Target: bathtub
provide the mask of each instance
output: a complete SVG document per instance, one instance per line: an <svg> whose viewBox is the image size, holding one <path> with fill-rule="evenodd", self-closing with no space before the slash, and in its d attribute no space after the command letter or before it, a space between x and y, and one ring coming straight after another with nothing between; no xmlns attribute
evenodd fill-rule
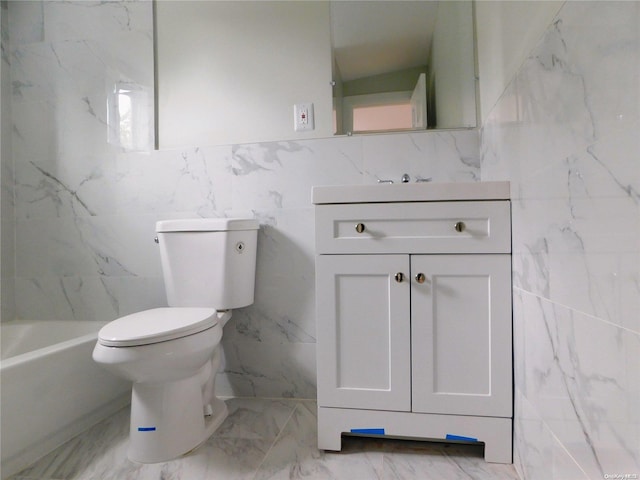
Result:
<svg viewBox="0 0 640 480"><path fill-rule="evenodd" d="M1 360L0 365L1 467L2 479L14 474L76 435L125 406L130 400L130 384L113 376L96 365L92 359L92 353L97 337L97 332L105 322L64 321L31 321L17 320L0 324L1 344L0 348Z"/></svg>

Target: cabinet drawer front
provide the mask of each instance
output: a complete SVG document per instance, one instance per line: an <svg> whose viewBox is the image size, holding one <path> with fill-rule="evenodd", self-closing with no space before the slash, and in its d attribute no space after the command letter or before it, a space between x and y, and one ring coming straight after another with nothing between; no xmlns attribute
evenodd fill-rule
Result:
<svg viewBox="0 0 640 480"><path fill-rule="evenodd" d="M326 205L316 206L316 249L319 254L336 253L507 253L511 252L510 231L510 201L474 201L470 202L434 202Z"/></svg>

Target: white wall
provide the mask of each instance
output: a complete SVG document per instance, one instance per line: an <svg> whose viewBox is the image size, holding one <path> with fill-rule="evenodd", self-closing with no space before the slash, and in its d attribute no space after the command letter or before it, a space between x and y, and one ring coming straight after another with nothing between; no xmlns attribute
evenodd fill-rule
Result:
<svg viewBox="0 0 640 480"><path fill-rule="evenodd" d="M214 145L329 136L333 134L331 76L330 22L328 2L224 2L182 1L178 2L157 2L157 45L159 144L161 148L191 145ZM315 131L295 132L293 126L293 104L309 101L314 104Z"/></svg>
<svg viewBox="0 0 640 480"><path fill-rule="evenodd" d="M433 68L435 72L435 85L437 128L448 128L475 127L477 123L476 112L473 31L472 2L449 1L440 3L438 7L436 27L434 31L433 44Z"/></svg>
<svg viewBox="0 0 640 480"><path fill-rule="evenodd" d="M502 1L484 0L476 2L476 28L480 86L480 104L481 116L483 123L498 99L528 54L538 41L564 2L552 0L544 1Z"/></svg>

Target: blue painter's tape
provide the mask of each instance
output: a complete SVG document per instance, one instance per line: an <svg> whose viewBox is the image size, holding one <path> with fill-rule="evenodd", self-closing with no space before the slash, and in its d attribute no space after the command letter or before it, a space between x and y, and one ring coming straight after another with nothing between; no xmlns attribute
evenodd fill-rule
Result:
<svg viewBox="0 0 640 480"><path fill-rule="evenodd" d="M463 436L448 434L446 434L446 439L449 440L453 440L471 442L478 442L477 438Z"/></svg>
<svg viewBox="0 0 640 480"><path fill-rule="evenodd" d="M144 432L156 431L156 427L138 427L137 431Z"/></svg>
<svg viewBox="0 0 640 480"><path fill-rule="evenodd" d="M385 435L385 431L384 428L365 428L361 429L351 429L351 433L365 434L370 435Z"/></svg>

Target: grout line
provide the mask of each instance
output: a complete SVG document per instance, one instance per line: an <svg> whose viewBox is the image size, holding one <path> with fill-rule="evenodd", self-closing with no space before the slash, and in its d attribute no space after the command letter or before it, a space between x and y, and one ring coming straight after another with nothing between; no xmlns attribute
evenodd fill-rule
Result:
<svg viewBox="0 0 640 480"><path fill-rule="evenodd" d="M551 438L554 443L555 441L555 446L559 447L574 463L577 468L583 473L586 480L590 478L581 465L561 440L555 433L540 414L538 410L524 394L523 392L519 390L521 398L528 404L527 407L533 410L538 417L532 421L539 421L545 431ZM516 443L514 440L514 451L516 447ZM517 421L514 417L514 423Z"/></svg>
<svg viewBox="0 0 640 480"><path fill-rule="evenodd" d="M595 315L575 308L560 302L555 301L539 294L514 286L513 290L523 293L547 302L553 305L561 307L570 311L589 318L593 320L601 322L609 326L621 329L636 335L640 335L640 331L632 329Z"/></svg>
<svg viewBox="0 0 640 480"><path fill-rule="evenodd" d="M265 463L267 459L272 451L274 447L282 437L282 435L292 418L297 409L300 402L296 399L296 403L292 409L290 414L275 438L273 442L270 446L261 462L256 468L252 480L255 480L260 470Z"/></svg>
<svg viewBox="0 0 640 480"><path fill-rule="evenodd" d="M228 396L222 395L217 395L217 397L223 400L232 399L254 399L265 400L282 401L303 402L316 402L317 398L280 397L256 396L238 396L232 395Z"/></svg>

